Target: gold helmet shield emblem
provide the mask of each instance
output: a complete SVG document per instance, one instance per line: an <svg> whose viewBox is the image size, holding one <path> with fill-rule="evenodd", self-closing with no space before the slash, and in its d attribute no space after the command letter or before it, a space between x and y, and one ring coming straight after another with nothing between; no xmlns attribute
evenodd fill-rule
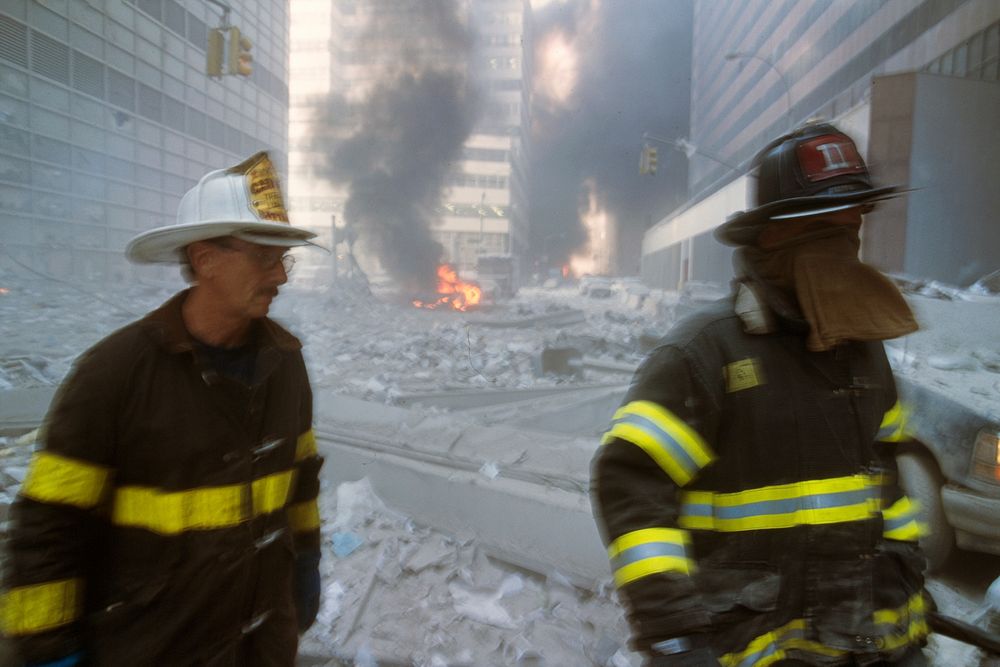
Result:
<svg viewBox="0 0 1000 667"><path fill-rule="evenodd" d="M246 167L245 174L250 206L257 216L266 221L290 224L286 208L285 208L277 174L267 154L262 151L244 163Z"/></svg>

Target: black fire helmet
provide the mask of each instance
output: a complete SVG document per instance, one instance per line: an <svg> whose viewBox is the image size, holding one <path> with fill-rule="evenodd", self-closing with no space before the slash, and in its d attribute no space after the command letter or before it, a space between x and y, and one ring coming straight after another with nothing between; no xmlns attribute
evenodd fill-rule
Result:
<svg viewBox="0 0 1000 667"><path fill-rule="evenodd" d="M869 210L875 202L901 194L899 186L873 187L868 170L852 139L829 123L808 123L772 141L755 156L748 178L748 210L735 213L714 231L716 238L724 244L738 246L755 244L759 232L767 223L863 206Z"/></svg>

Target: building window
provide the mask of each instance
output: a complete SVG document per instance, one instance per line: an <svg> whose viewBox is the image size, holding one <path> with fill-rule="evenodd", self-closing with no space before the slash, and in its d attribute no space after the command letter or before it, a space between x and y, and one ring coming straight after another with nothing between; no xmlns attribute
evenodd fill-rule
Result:
<svg viewBox="0 0 1000 667"><path fill-rule="evenodd" d="M163 0L163 21L166 26L181 36L185 35L185 10L174 0Z"/></svg>
<svg viewBox="0 0 1000 667"><path fill-rule="evenodd" d="M64 84L69 84L69 50L67 46L32 29L31 34L31 69L41 75Z"/></svg>
<svg viewBox="0 0 1000 667"><path fill-rule="evenodd" d="M0 14L0 59L6 60L24 68L28 67L27 50L27 31L24 25Z"/></svg>
<svg viewBox="0 0 1000 667"><path fill-rule="evenodd" d="M127 109L130 111L135 111L135 93L134 86L135 82L132 78L113 69L108 69L108 101L116 106Z"/></svg>
<svg viewBox="0 0 1000 667"><path fill-rule="evenodd" d="M159 91L139 82L139 114L149 119L161 123L163 102L162 101L162 95Z"/></svg>

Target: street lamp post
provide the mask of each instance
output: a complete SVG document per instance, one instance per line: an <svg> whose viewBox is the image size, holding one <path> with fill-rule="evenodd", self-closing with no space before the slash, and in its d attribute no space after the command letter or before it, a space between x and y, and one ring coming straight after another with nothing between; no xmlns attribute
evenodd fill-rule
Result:
<svg viewBox="0 0 1000 667"><path fill-rule="evenodd" d="M792 130L792 98L790 86L783 72L778 68L774 62L767 58L756 54L741 52L727 53L724 57L726 61L743 60L757 60L764 63L777 74L784 88L787 106L786 113L787 121L788 125L787 130Z"/></svg>
<svg viewBox="0 0 1000 667"><path fill-rule="evenodd" d="M330 225L331 233L331 244L332 272L332 282L335 283L338 281L338 274L339 274L337 253L338 233L336 223L336 214L331 214L331 221Z"/></svg>
<svg viewBox="0 0 1000 667"><path fill-rule="evenodd" d="M479 245L479 253L480 255L484 254L483 246L484 242L484 228L485 200L486 194L484 190L481 195L481 199L478 211L479 213L480 224Z"/></svg>
<svg viewBox="0 0 1000 667"><path fill-rule="evenodd" d="M735 172L740 172L739 168L713 155L704 152L699 149L693 144L685 139L668 139L657 136L648 132L644 132L642 136L643 141L654 141L662 143L684 153L690 159L696 154L705 157L722 165L725 166Z"/></svg>

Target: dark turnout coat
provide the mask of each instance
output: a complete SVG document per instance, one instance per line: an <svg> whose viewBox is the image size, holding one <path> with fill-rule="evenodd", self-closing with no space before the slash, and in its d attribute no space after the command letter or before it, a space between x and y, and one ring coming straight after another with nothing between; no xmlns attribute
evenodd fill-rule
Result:
<svg viewBox="0 0 1000 667"><path fill-rule="evenodd" d="M204 364L181 318L182 292L150 315L110 335L82 356L56 397L13 511L14 524L3 614L4 628L29 660L49 659L82 650L89 665L293 665L298 643L292 591L293 560L297 549L318 549L318 472L321 465L311 430L312 398L298 340L267 318L255 322L251 339L256 351L255 378L250 385L220 375Z"/></svg>
<svg viewBox="0 0 1000 667"><path fill-rule="evenodd" d="M593 462L592 492L596 517L608 547L615 581L628 613L637 650L675 654L706 646L723 665L769 664L783 656L814 664L860 664L897 658L923 643L927 632L918 525L914 508L894 483L893 443L902 439L904 411L898 406L893 379L881 342L849 343L827 353L806 350L806 322L774 316L746 292L753 305L738 316L732 299L722 301L681 322L644 361Z"/></svg>

